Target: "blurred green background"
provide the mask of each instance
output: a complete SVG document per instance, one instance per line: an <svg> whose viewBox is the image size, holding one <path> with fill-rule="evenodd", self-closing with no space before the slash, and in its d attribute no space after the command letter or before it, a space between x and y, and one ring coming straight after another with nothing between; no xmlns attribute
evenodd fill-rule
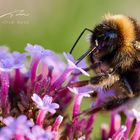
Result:
<svg viewBox="0 0 140 140"><path fill-rule="evenodd" d="M0 45L4 45L8 46L13 50L21 51L22 52L27 43L39 44L49 49L55 50L56 52L60 52L69 51L75 40L82 30L86 27L90 28L94 28L95 25L100 22L103 16L107 13L119 14L123 14L135 17L138 19L140 18L140 0L39 0L11 0L13 1L7 0L0 0ZM85 38L88 37L83 37L80 42L75 51L77 56L78 49L85 50L89 45ZM21 13L27 14L25 15L17 15ZM16 11L20 10L20 12ZM9 15L6 13L10 13ZM10 18L11 12L12 14ZM85 33L88 34L90 33Z"/></svg>
<svg viewBox="0 0 140 140"><path fill-rule="evenodd" d="M60 53L64 52L68 52L76 39L80 33L85 27L92 28L101 21L103 16L107 13L118 14L123 14L127 15L140 19L140 0L39 0L22 0L24 1L18 0L0 0L0 45L4 45L8 46L12 50L23 52L25 47L27 43L39 44L47 48L55 51ZM87 40L89 32L83 36L74 52L74 55L76 58L82 54L90 46ZM95 125L99 127L98 123L99 123L101 119L99 115ZM104 114L102 116L106 121L108 117ZM96 129L94 129L95 133L93 133L98 135Z"/></svg>

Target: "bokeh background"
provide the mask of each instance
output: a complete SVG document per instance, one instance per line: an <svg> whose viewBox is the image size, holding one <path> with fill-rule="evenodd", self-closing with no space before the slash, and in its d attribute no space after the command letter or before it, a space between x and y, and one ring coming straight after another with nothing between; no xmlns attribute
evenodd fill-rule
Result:
<svg viewBox="0 0 140 140"><path fill-rule="evenodd" d="M100 22L103 16L107 13L119 14L123 14L135 17L140 20L140 0L10 0L0 0L0 45L5 45L9 46L12 50L23 51L23 50L27 43L39 44L45 47L57 51L55 52L60 52L69 51L75 40L82 30L86 27L93 29L96 24ZM87 37L83 37L80 42L77 48L83 50L88 47L88 43L86 44ZM23 10L25 15L27 16L17 15L20 12L15 12L13 11ZM9 13L14 13L10 18L10 15L5 15ZM76 50L76 54L78 53ZM85 33L88 34L90 33Z"/></svg>
<svg viewBox="0 0 140 140"><path fill-rule="evenodd" d="M39 44L45 47L45 48L53 50L59 53L68 52L76 39L82 30L86 27L93 29L95 25L101 21L103 16L107 13L118 14L123 14L131 16L136 18L140 20L140 0L21 0L0 0L0 45L8 46L12 50L23 52L25 47L27 43ZM74 52L74 56L75 58L79 57L82 53L88 49L89 45L88 41L89 33L87 32L81 39ZM97 124L101 121L106 122L108 117L104 114L97 117L99 121L96 121L95 128L100 126ZM99 132L95 129L94 130L95 132Z"/></svg>

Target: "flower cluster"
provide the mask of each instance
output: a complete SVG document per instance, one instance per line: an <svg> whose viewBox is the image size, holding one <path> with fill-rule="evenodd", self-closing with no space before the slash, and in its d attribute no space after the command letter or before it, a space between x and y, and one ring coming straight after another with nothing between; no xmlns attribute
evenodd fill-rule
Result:
<svg viewBox="0 0 140 140"><path fill-rule="evenodd" d="M58 139L67 140L65 139L74 140L86 140L93 139L92 131L94 135L94 123L96 120L96 114L92 113L88 115L80 110L80 108L83 102L83 98L89 98L95 89L92 85L87 85L84 81L82 87L76 87L74 83L78 83L80 75L85 75L85 77L90 77L86 70L87 66L84 60L77 64L70 54L57 55L52 51L44 49L42 46L37 45L27 44L27 47L25 49L26 53L13 52L9 52L7 48L0 48L0 140L13 140L11 139L20 140L60 140ZM140 135L140 120L139 105L137 102L133 102L128 105L123 105L120 109L114 110L110 112L110 124L101 124L101 135L94 139L111 140L126 140L130 138L132 140L138 140ZM113 96L114 95L112 91L105 93L101 89L97 96L88 108L92 109L97 107L101 103L109 96ZM125 119L125 122L121 121L122 117ZM123 115L120 115L120 112L123 112Z"/></svg>

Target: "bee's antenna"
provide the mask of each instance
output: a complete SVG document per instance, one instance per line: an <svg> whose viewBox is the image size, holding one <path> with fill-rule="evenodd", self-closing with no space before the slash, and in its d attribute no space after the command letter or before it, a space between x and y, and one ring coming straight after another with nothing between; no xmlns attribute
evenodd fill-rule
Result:
<svg viewBox="0 0 140 140"><path fill-rule="evenodd" d="M76 66L80 61L81 63L81 59L82 60L87 56L94 51L97 51L96 47L92 47L79 58L78 59L76 63Z"/></svg>
<svg viewBox="0 0 140 140"><path fill-rule="evenodd" d="M93 33L93 31L91 29L85 28L81 33L75 42L70 51L70 54L72 54L73 50L81 37L84 33L85 31L89 31L89 32Z"/></svg>

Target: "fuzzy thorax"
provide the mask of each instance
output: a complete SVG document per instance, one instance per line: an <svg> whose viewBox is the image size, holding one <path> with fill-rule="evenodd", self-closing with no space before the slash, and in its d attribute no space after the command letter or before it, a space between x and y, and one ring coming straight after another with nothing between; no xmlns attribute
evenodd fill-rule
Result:
<svg viewBox="0 0 140 140"><path fill-rule="evenodd" d="M119 44L119 48L118 48L119 50L117 55L118 55L118 59L119 57L121 62L120 65L122 68L123 69L127 69L127 68L132 66L134 61L135 55L135 50L133 44L133 43L136 39L136 37L135 26L133 22L129 17L122 15L106 15L105 18L105 22L106 22L117 28L119 33L119 38L118 42ZM117 57L117 56L115 57L116 59ZM130 59L131 56L131 61ZM126 57L123 57L124 56Z"/></svg>

